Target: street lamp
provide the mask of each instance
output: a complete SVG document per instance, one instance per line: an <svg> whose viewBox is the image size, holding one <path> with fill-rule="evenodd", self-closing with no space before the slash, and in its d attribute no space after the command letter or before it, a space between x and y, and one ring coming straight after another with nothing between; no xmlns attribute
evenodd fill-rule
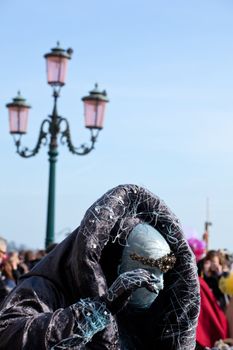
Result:
<svg viewBox="0 0 233 350"><path fill-rule="evenodd" d="M91 91L88 96L83 97L84 107L85 127L90 130L90 145L82 144L78 147L74 146L71 139L69 123L67 119L58 115L57 108L57 100L60 94L61 88L65 83L68 61L72 57L73 49L63 50L57 42L57 47L53 48L50 52L44 55L47 65L47 83L52 86L53 92L53 101L54 99L52 114L42 121L37 142L33 150L31 150L21 145L21 138L27 131L28 118L30 106L26 102L19 92L12 102L6 105L9 111L9 120L10 132L13 136L16 147L16 151L22 158L29 158L35 156L39 151L41 144L48 145L49 165L49 177L48 198L47 219L45 247L54 242L55 197L55 177L56 169L55 165L57 160L58 152L58 141L62 144L66 143L70 152L77 155L86 155L92 151L97 140L99 132L103 127L105 107L108 101L106 91L100 91L95 83L95 88ZM58 136L61 138L58 140Z"/></svg>

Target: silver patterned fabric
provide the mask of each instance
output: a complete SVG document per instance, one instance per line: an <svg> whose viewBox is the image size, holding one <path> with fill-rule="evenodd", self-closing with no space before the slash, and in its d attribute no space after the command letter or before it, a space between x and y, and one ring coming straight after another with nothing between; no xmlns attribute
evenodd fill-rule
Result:
<svg viewBox="0 0 233 350"><path fill-rule="evenodd" d="M195 346L195 333L199 308L199 288L194 257L183 235L179 221L162 200L143 187L135 185L121 185L107 192L88 209L79 227L60 244L29 273L23 277L19 283L2 304L0 314L0 349L42 350L46 349L127 350L161 349L168 350L193 350ZM127 243L127 238L135 226L140 223L147 223L156 229L165 239L176 258L175 267L164 274L164 287L148 311L136 312L128 305L116 315L112 316L101 302L101 298L106 294L110 286L116 280L123 250Z"/></svg>

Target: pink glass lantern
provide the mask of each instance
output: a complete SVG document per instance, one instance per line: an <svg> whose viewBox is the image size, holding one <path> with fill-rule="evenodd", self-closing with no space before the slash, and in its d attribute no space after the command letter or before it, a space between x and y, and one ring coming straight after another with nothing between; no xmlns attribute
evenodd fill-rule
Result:
<svg viewBox="0 0 233 350"><path fill-rule="evenodd" d="M69 49L66 51L59 46L59 41L56 48L51 49L50 53L43 55L46 59L47 65L47 79L48 83L52 86L63 86L65 83L67 71L68 61L71 57L73 50Z"/></svg>
<svg viewBox="0 0 233 350"><path fill-rule="evenodd" d="M98 90L98 86L99 85L95 84L95 88L92 90L88 96L82 98L82 101L84 101L84 108L85 126L86 128L95 129L101 129L103 128L104 120L105 107L107 102L109 102L108 98L107 97L106 91L102 91L102 92Z"/></svg>
<svg viewBox="0 0 233 350"><path fill-rule="evenodd" d="M25 134L27 131L28 120L29 108L31 108L27 103L26 105L26 101L21 95L19 91L17 97L13 98L13 102L10 103L6 105L9 111L9 123L10 133L13 134Z"/></svg>

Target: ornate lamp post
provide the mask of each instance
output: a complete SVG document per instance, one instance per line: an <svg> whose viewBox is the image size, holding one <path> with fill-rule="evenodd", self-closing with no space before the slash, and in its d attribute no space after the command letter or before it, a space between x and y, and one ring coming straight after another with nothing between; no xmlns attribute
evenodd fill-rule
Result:
<svg viewBox="0 0 233 350"><path fill-rule="evenodd" d="M67 119L58 115L57 108L57 100L60 94L61 87L65 84L68 60L72 57L73 49L63 50L58 43L56 48L53 48L50 53L44 55L47 63L47 78L48 84L52 86L53 92L53 101L54 99L52 114L42 121L37 142L33 150L31 150L21 145L21 138L27 131L28 116L30 107L20 93L14 98L12 102L6 105L9 111L9 118L10 132L13 136L16 147L16 151L22 158L29 158L35 156L39 151L42 144L48 145L49 165L49 178L48 197L47 222L45 246L47 247L50 243L54 242L55 197L55 184L56 164L58 153L58 140L62 144L66 144L71 153L82 156L91 152L94 148L99 132L103 127L105 107L108 100L106 91L99 91L97 83L88 96L83 97L84 107L85 127L90 130L90 145L82 144L77 147L73 145L70 134L70 127Z"/></svg>

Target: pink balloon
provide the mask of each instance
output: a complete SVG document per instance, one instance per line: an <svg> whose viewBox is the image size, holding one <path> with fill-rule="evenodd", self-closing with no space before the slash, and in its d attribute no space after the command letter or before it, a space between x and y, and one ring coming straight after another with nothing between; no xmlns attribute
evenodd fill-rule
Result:
<svg viewBox="0 0 233 350"><path fill-rule="evenodd" d="M196 257L197 261L201 259L204 255L206 250L206 245L205 241L199 239L194 237L192 237L188 239L188 242Z"/></svg>

